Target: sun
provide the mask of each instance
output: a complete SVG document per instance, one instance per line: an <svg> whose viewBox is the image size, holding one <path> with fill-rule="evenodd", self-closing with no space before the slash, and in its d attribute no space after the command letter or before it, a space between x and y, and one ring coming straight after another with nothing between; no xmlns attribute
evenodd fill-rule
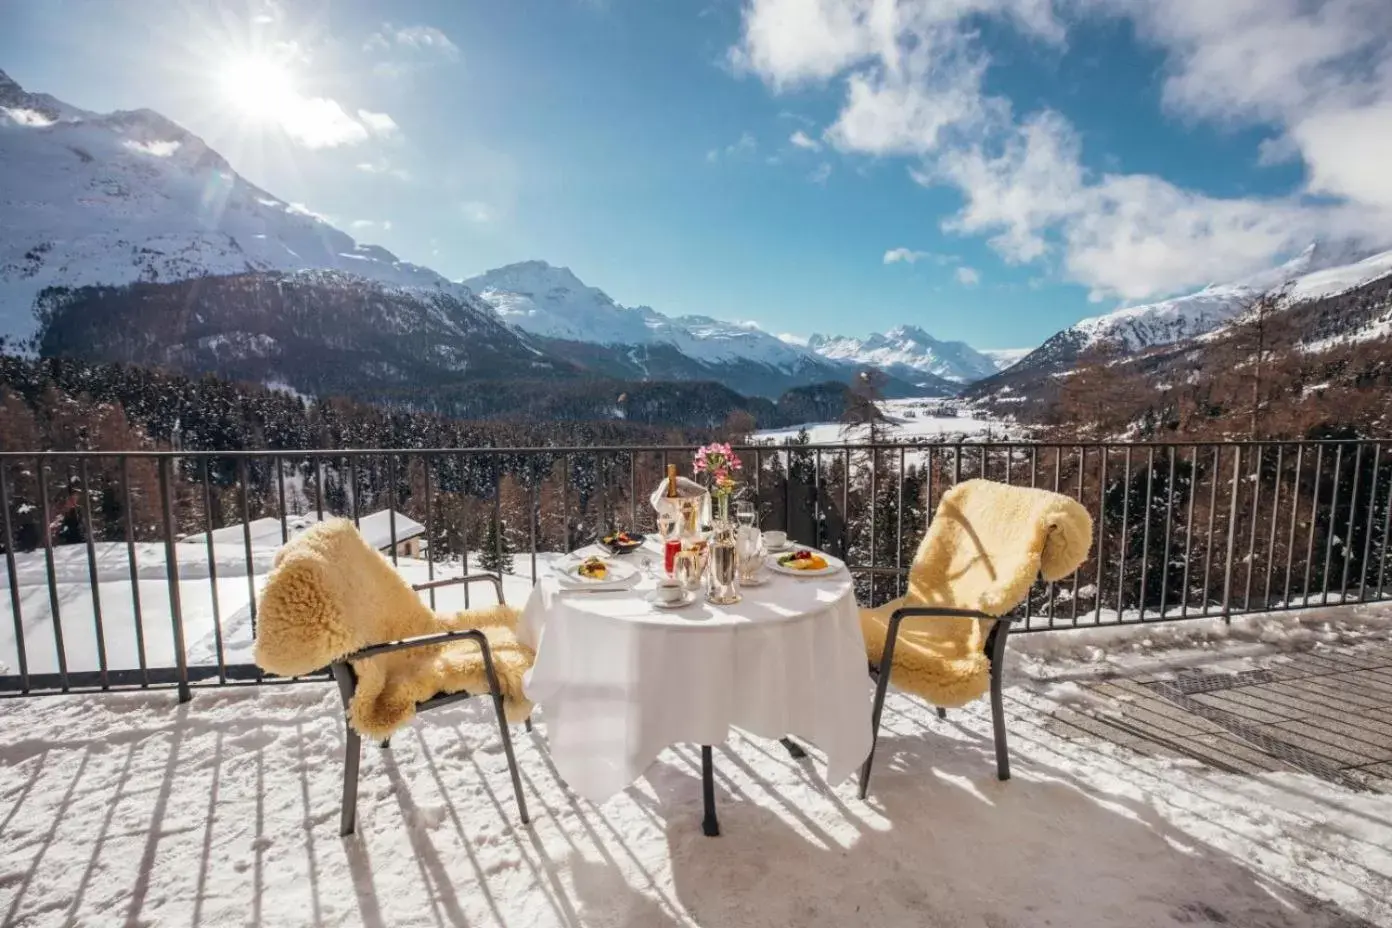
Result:
<svg viewBox="0 0 1392 928"><path fill-rule="evenodd" d="M269 58L258 56L246 56L228 60L219 71L218 82L223 96L246 117L261 120L275 120L283 113L286 107L296 96L291 75L283 65Z"/></svg>

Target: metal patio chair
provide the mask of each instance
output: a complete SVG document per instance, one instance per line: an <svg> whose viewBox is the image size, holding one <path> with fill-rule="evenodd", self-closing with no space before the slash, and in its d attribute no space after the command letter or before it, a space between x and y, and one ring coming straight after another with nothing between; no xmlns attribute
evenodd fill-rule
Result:
<svg viewBox="0 0 1392 928"><path fill-rule="evenodd" d="M416 705L416 713L446 706L478 696L489 695L492 700L522 824L530 823L507 719L489 644L483 632L477 629L444 632L370 646L354 652L331 664L330 668L339 690L345 714L345 765L341 809L340 834L345 836L355 832L357 796L362 737L348 721L348 709L356 690L357 678L351 662L410 648L443 644L460 640L474 640L481 650L489 683L489 693L458 692L438 695ZM494 587L499 604L505 604L501 575L478 573L411 586L414 591L419 592L450 585L489 581ZM525 723L526 731L532 731L532 725L529 717ZM389 739L381 743L384 749L389 748Z"/></svg>
<svg viewBox="0 0 1392 928"><path fill-rule="evenodd" d="M387 749L391 735L420 713L479 696L491 697L521 819L527 824L528 814L509 729L508 710L519 720L529 707L521 690L521 678L531 663L531 651L515 639L516 612L506 607L502 577L485 572L411 585L380 552L367 543L351 522L339 519L319 523L281 548L258 602L259 619L253 656L262 669L280 676L301 676L328 668L339 687L345 722L345 762L340 829L343 836L354 832L362 738L378 738ZM493 585L498 604L444 618L420 600L420 591L482 582ZM423 648L437 649L426 653L391 655Z"/></svg>
<svg viewBox="0 0 1392 928"><path fill-rule="evenodd" d="M939 718L946 718L946 707L961 706L990 693L997 778L1009 780L1010 768L1002 693L1004 656L1015 608L1024 601L1039 578L1054 582L1074 572L1090 551L1093 529L1091 517L1077 501L1057 493L980 479L960 483L944 494L909 571L908 595L878 608L861 610L861 625L866 643L870 674L876 682L872 713L873 743L861 770L860 798L867 797L887 689L892 677L905 689L936 705ZM923 619L906 632L900 627L909 619Z"/></svg>

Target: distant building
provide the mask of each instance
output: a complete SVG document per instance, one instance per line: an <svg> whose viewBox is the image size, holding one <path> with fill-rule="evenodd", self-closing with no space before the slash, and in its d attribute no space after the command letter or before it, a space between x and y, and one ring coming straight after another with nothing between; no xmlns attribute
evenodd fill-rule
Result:
<svg viewBox="0 0 1392 928"><path fill-rule="evenodd" d="M397 556L417 557L421 554L425 531L424 525L398 512L386 509L360 516L357 527L368 543L384 553L390 554L394 546ZM317 513L287 516L284 520L274 517L265 517L253 520L245 526L240 522L221 527L212 531L212 542L217 545L246 545L248 536L252 548L280 547L284 539L294 538L321 520ZM184 544L207 545L208 533L198 533L179 539Z"/></svg>

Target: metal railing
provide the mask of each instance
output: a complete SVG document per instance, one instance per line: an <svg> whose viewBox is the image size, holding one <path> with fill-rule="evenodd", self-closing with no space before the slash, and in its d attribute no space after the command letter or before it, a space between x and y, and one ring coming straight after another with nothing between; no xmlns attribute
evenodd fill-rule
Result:
<svg viewBox="0 0 1392 928"><path fill-rule="evenodd" d="M304 525L333 515L354 519L411 578L427 581L479 568L508 570L513 584L534 583L548 553L569 551L611 528L652 531L655 518L646 500L670 461L687 466L693 447L645 447L0 453L0 532L6 589L0 613L0 695L175 686L186 699L192 686L271 682L250 661L258 591L276 549ZM1020 610L1019 632L1149 623L1378 600L1387 597L1392 448L1384 441L1152 444L996 443L765 445L738 448L763 525L842 556L854 573L861 603L880 603L903 592L909 564L945 489L978 476L1065 493L1083 502L1095 519L1095 547L1081 570L1063 582L1037 586ZM469 606L439 602L431 589L431 607Z"/></svg>

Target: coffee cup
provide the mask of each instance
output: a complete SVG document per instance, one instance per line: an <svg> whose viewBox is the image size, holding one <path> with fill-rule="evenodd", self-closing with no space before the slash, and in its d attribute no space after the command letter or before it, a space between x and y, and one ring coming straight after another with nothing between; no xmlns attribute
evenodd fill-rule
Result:
<svg viewBox="0 0 1392 928"><path fill-rule="evenodd" d="M658 582L655 593L656 600L665 603L674 603L681 600L685 592L679 582L673 579L663 579Z"/></svg>
<svg viewBox="0 0 1392 928"><path fill-rule="evenodd" d="M787 533L783 531L770 530L763 532L763 540L767 548L774 549L784 547L788 541Z"/></svg>

